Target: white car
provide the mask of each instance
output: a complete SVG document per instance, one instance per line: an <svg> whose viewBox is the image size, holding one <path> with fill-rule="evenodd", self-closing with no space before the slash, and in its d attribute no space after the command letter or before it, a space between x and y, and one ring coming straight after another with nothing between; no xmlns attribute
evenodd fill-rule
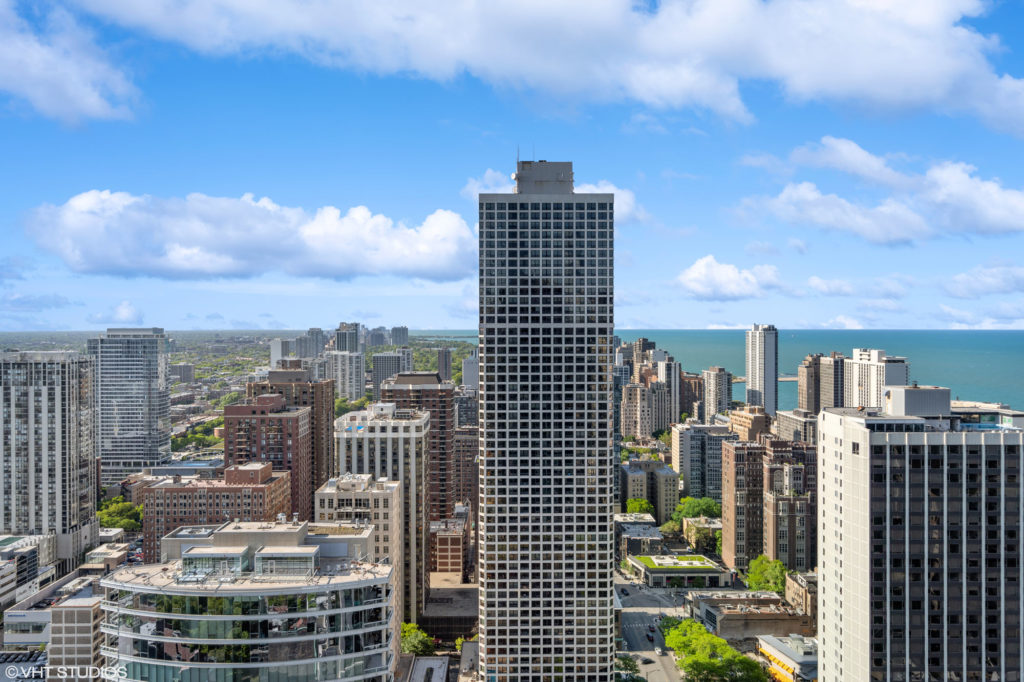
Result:
<svg viewBox="0 0 1024 682"><path fill-rule="evenodd" d="M656 647L654 650L656 654L656 655L660 656L663 655L664 652L663 651L660 647Z"/></svg>

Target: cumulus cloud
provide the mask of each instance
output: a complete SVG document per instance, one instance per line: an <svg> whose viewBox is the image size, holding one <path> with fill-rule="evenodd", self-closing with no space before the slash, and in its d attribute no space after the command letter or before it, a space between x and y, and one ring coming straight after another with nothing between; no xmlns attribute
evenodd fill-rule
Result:
<svg viewBox="0 0 1024 682"><path fill-rule="evenodd" d="M654 108L697 107L743 123L753 119L739 92L744 81L771 81L793 100L847 102L883 109L930 109L955 114L969 113L998 128L1024 134L1024 82L997 71L988 56L999 48L998 38L982 34L964 22L985 10L982 0L915 0L899 3L857 0L701 0L650 4L624 0L550 2L509 0L445 3L352 1L344 2L293 0L266 2L152 0L73 0L80 8L117 25L142 31L210 55L291 53L323 65L379 74L411 74L446 82L466 73L497 86L545 91L562 97L637 101Z"/></svg>
<svg viewBox="0 0 1024 682"><path fill-rule="evenodd" d="M811 276L807 283L810 288L822 294L830 296L848 296L853 294L853 287L849 282L839 279L826 280L817 276Z"/></svg>
<svg viewBox="0 0 1024 682"><path fill-rule="evenodd" d="M129 300L123 300L119 304L104 312L91 314L86 317L90 323L99 324L142 324L144 317L142 311L138 310Z"/></svg>
<svg viewBox="0 0 1024 682"><path fill-rule="evenodd" d="M453 212L438 209L417 226L409 226L359 205L344 212L330 205L309 213L301 208L280 206L267 198L255 199L250 193L238 198L190 194L183 198L165 198L93 189L75 196L60 206L45 205L32 212L27 229L42 247L59 255L74 272L182 279L198 279L222 277L247 278L275 271L298 275L345 279L361 275L387 274L443 281L460 279L475 269L477 240L463 219Z"/></svg>
<svg viewBox="0 0 1024 682"><path fill-rule="evenodd" d="M1024 267L1000 265L996 266L978 266L966 272L955 275L946 283L945 287L948 293L957 298L968 299L993 294L1024 292Z"/></svg>
<svg viewBox="0 0 1024 682"><path fill-rule="evenodd" d="M796 164L831 168L884 186L894 193L873 206L854 202L834 194L825 194L812 182L791 182L775 197L750 197L741 202L740 213L753 216L765 212L787 222L854 233L871 242L885 244L905 244L944 233L959 233L992 235L1024 232L1024 191L1005 186L997 179L980 178L975 167L965 163L944 161L933 164L922 173L917 174L895 171L884 158L870 153L852 141L826 136L818 143L797 148L790 156Z"/></svg>
<svg viewBox="0 0 1024 682"><path fill-rule="evenodd" d="M1005 304L994 310L984 313L960 309L940 303L937 318L946 322L954 329L980 329L987 330L1010 329L1024 329L1024 307Z"/></svg>
<svg viewBox="0 0 1024 682"><path fill-rule="evenodd" d="M575 183L574 188L575 193L612 193L615 198L615 217L617 222L622 223L648 219L649 215L643 207L637 203L635 194L632 190L620 188L605 179L595 183ZM460 192L463 197L476 202L479 193L512 193L515 189L515 182L510 175L488 168L481 177L469 178Z"/></svg>
<svg viewBox="0 0 1024 682"><path fill-rule="evenodd" d="M14 0L0 0L0 91L26 102L37 111L45 116L72 123L84 118L124 118L130 115L130 106L136 98L136 90L122 70L115 66L94 43L93 37L65 9L53 8L30 21L18 14Z"/></svg>
<svg viewBox="0 0 1024 682"><path fill-rule="evenodd" d="M788 183L777 197L745 198L741 207L742 213L751 214L766 211L787 222L799 224L809 224L821 228L853 233L873 243L886 244L907 244L930 235L932 231L923 218L905 204L893 199L887 199L874 206L860 206L834 194L823 194L813 182Z"/></svg>
<svg viewBox="0 0 1024 682"><path fill-rule="evenodd" d="M832 168L882 184L896 187L909 185L913 182L911 178L891 168L883 158L870 153L851 140L828 136L824 136L819 143L806 145L795 149L789 157L796 164Z"/></svg>
<svg viewBox="0 0 1024 682"><path fill-rule="evenodd" d="M719 263L712 254L699 259L677 276L677 281L689 296L695 299L724 301L758 297L762 296L768 290L780 288L777 267L769 265L756 265L749 269L742 269L733 264Z"/></svg>
<svg viewBox="0 0 1024 682"><path fill-rule="evenodd" d="M789 247L795 251L800 254L805 254L807 251L807 244L803 240L796 238L790 238L787 243Z"/></svg>

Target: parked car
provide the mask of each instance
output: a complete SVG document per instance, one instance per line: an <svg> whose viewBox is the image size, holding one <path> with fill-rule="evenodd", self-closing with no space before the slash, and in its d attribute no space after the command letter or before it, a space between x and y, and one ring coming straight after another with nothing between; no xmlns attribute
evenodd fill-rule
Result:
<svg viewBox="0 0 1024 682"><path fill-rule="evenodd" d="M653 633L654 631L655 633L656 629L654 625L649 625L648 628L649 632Z"/></svg>
<svg viewBox="0 0 1024 682"><path fill-rule="evenodd" d="M627 596L629 595L629 591L625 588L622 588L621 593L622 595Z"/></svg>
<svg viewBox="0 0 1024 682"><path fill-rule="evenodd" d="M664 654L663 650L659 647L656 647L655 650L656 655L660 656Z"/></svg>
<svg viewBox="0 0 1024 682"><path fill-rule="evenodd" d="M653 642L654 640L654 638L652 634L648 633L646 636L648 641Z"/></svg>

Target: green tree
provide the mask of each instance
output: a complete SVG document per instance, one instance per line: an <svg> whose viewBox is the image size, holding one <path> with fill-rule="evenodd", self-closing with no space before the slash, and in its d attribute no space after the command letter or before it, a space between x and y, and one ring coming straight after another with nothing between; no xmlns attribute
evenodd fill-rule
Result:
<svg viewBox="0 0 1024 682"><path fill-rule="evenodd" d="M232 391L215 400L211 401L211 405L218 408L223 408L224 406L233 404L238 402L244 398L243 394L236 391Z"/></svg>
<svg viewBox="0 0 1024 682"><path fill-rule="evenodd" d="M401 649L402 653L408 653L425 656L433 655L435 651L435 646L433 640L421 629L419 625L411 623L403 623L401 627Z"/></svg>
<svg viewBox="0 0 1024 682"><path fill-rule="evenodd" d="M716 545L716 554L720 557L722 553L723 534L721 530L715 531Z"/></svg>
<svg viewBox="0 0 1024 682"><path fill-rule="evenodd" d="M463 644L466 639L460 636L455 639L455 645L456 651L461 653Z"/></svg>
<svg viewBox="0 0 1024 682"><path fill-rule="evenodd" d="M97 517L101 526L107 528L119 528L130 531L137 531L142 529L142 505L135 505L125 501L121 495L101 502Z"/></svg>
<svg viewBox="0 0 1024 682"><path fill-rule="evenodd" d="M653 504L645 498L631 498L627 500L627 513L647 513L653 515L655 510Z"/></svg>
<svg viewBox="0 0 1024 682"><path fill-rule="evenodd" d="M704 527L698 527L693 529L688 538L692 546L696 551L705 552L711 551L714 545L714 539L711 529Z"/></svg>
<svg viewBox="0 0 1024 682"><path fill-rule="evenodd" d="M669 520L659 528L663 535L673 535L677 534L681 532L681 524L674 520Z"/></svg>
<svg viewBox="0 0 1024 682"><path fill-rule="evenodd" d="M748 566L746 581L749 589L773 591L782 594L785 590L786 569L784 564L779 560L771 561L766 555L761 555L750 562Z"/></svg>
<svg viewBox="0 0 1024 682"><path fill-rule="evenodd" d="M618 671L629 674L639 674L640 671L638 663L630 656L623 655L617 657L616 664L615 666Z"/></svg>
<svg viewBox="0 0 1024 682"><path fill-rule="evenodd" d="M365 409L370 402L368 397L364 396L354 401L350 401L346 398L336 398L334 406L335 418L339 417L349 412Z"/></svg>
<svg viewBox="0 0 1024 682"><path fill-rule="evenodd" d="M690 618L672 626L665 636L666 646L675 650L680 657L678 665L683 671L687 679L699 682L767 682L768 678L757 662L741 654L726 643L724 639L713 635L697 622ZM664 619L661 627L665 627Z"/></svg>
<svg viewBox="0 0 1024 682"><path fill-rule="evenodd" d="M679 502L674 513L672 514L672 518L680 522L684 518L693 518L702 516L710 518L720 518L721 514L721 505L711 498L706 497L698 499L691 497L684 497Z"/></svg>

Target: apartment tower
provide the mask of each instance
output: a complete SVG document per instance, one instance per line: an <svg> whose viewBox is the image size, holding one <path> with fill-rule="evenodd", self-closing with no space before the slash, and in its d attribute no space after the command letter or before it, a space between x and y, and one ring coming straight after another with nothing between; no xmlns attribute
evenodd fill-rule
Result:
<svg viewBox="0 0 1024 682"><path fill-rule="evenodd" d="M166 350L167 339L162 328L113 328L96 338L88 340L87 347L95 368L95 398L96 448L100 463L101 483L104 487L118 483L130 474L168 462L171 457L170 435L171 431L167 357Z"/></svg>
<svg viewBox="0 0 1024 682"><path fill-rule="evenodd" d="M950 389L924 386L886 387L883 408L855 407L825 409L819 417L819 456L818 555L819 680L823 682L858 682L866 680L1018 680L1022 669L1021 620L1024 598L1021 588L1021 464L1024 430L1008 425L963 423L950 408Z"/></svg>
<svg viewBox="0 0 1024 682"><path fill-rule="evenodd" d="M98 529L95 512L95 467L93 433L94 387L91 359L74 352L55 351L51 352L0 352L0 492L0 534L19 535L55 535L60 573L68 572L80 562L82 554L95 543Z"/></svg>
<svg viewBox="0 0 1024 682"><path fill-rule="evenodd" d="M732 375L722 367L711 367L703 371L704 404L705 416L705 424L715 424L715 415L727 412L730 406L732 393Z"/></svg>
<svg viewBox="0 0 1024 682"><path fill-rule="evenodd" d="M479 195L480 252L480 554L480 667L485 681L502 682L561 680L612 681L614 643L612 514L615 471L612 458L613 194L574 194L571 162L524 161L517 164L515 193Z"/></svg>
<svg viewBox="0 0 1024 682"><path fill-rule="evenodd" d="M746 334L746 401L748 405L761 406L769 416L774 416L778 406L778 332L774 325L755 324Z"/></svg>

